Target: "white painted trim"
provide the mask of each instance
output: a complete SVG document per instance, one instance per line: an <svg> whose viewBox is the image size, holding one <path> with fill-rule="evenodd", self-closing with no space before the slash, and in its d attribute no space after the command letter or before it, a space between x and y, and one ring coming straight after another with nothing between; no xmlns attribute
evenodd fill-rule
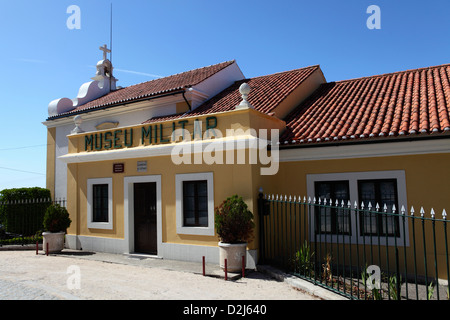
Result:
<svg viewBox="0 0 450 320"><path fill-rule="evenodd" d="M376 143L359 144L332 146L305 147L281 149L279 150L280 156L280 162L298 161L319 160L341 159L390 156L409 155L437 153L450 153L450 139L437 139L435 140L411 141Z"/></svg>
<svg viewBox="0 0 450 320"><path fill-rule="evenodd" d="M91 152L71 153L58 157L58 159L66 163L77 163L102 161L126 159L161 156L170 156L175 147L179 148L183 145L192 150L192 153L200 152L204 152L206 147L213 148L217 148L223 150L236 150L257 148L258 145L262 144L267 145L267 140L256 138L258 137L250 136L219 138L187 142L182 142L163 145L140 146L133 148L114 150Z"/></svg>
<svg viewBox="0 0 450 320"><path fill-rule="evenodd" d="M279 149L279 162L303 161L360 158L423 154L444 153L450 153L450 139L439 139L437 140L415 141L388 143L375 143L359 145L322 146L320 147L303 148ZM235 150L253 148L250 146L257 146L266 142L266 140L257 138L253 136L244 136L240 137L233 137L212 139L188 142L182 142L163 145L142 146L125 149L92 152L70 153L57 158L66 163L77 163L150 157L171 155L174 147L179 147L183 144L193 144L192 150L204 150L207 146L214 147L226 146L226 150ZM229 149L228 144L233 144L233 148Z"/></svg>
<svg viewBox="0 0 450 320"><path fill-rule="evenodd" d="M144 176L134 176L124 177L124 236L126 245L126 249L125 253L130 253L134 252L134 183L156 182L156 197L157 203L156 207L157 211L157 251L159 257L162 243L162 208L161 175L148 175Z"/></svg>
<svg viewBox="0 0 450 320"><path fill-rule="evenodd" d="M97 178L95 179L88 179L87 182L87 227L90 229L102 229L113 230L113 195L112 178ZM93 185L97 184L108 184L108 222L93 222Z"/></svg>
<svg viewBox="0 0 450 320"><path fill-rule="evenodd" d="M402 170L394 170L390 171L377 171L359 172L337 173L311 174L307 174L306 178L307 186L307 196L314 200L315 194L315 190L314 183L318 181L349 181L349 188L351 207L353 210L355 201L360 207L358 193L358 180L385 179L395 179L397 183L398 206L397 211L399 213L402 206L408 208L407 202L406 181L405 172ZM361 244L365 241L366 245L370 243L370 236L361 236L359 233L359 227L356 222L354 212L352 209L351 224L351 237L347 235L321 235L317 238L322 242L343 243L357 243ZM397 238L397 246L403 246L403 240L406 236L406 246L409 246L409 236L408 219L405 220L405 230L403 230L402 220L400 223L400 234ZM308 206L310 210L311 221L309 221L311 241L314 241L315 220L314 218L314 206ZM388 237L388 245L392 247L395 243L395 237ZM380 237L380 245L386 245L386 236ZM372 236L373 243L378 243L378 237Z"/></svg>
<svg viewBox="0 0 450 320"><path fill-rule="evenodd" d="M199 173L177 174L175 177L176 188L175 192L176 196L176 228L178 234L205 235L214 236L215 232L214 223L214 189L213 172L207 172L205 173ZM183 198L182 181L194 181L196 180L207 180L208 204L208 227L187 227L183 226Z"/></svg>

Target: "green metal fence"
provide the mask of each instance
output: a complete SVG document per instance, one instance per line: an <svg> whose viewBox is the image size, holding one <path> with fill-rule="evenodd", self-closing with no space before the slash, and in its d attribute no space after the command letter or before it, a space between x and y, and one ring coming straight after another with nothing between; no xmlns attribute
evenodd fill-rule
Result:
<svg viewBox="0 0 450 320"><path fill-rule="evenodd" d="M271 264L279 267L290 273L353 299L384 299L445 300L449 299L448 281L450 272L448 251L449 243L447 232L447 215L445 210L437 216L433 209L427 215L422 207L417 214L412 206L408 211L402 206L399 211L395 206L350 203L340 200L298 198L289 196L265 195L260 194L259 202L260 232L260 263Z"/></svg>
<svg viewBox="0 0 450 320"><path fill-rule="evenodd" d="M39 234L43 229L43 221L45 212L48 206L53 203L57 203L63 206L67 205L65 199L54 200L46 198L42 198L38 199L28 199L0 202L0 245L17 244L23 244L31 242L35 242L36 239L40 239Z"/></svg>

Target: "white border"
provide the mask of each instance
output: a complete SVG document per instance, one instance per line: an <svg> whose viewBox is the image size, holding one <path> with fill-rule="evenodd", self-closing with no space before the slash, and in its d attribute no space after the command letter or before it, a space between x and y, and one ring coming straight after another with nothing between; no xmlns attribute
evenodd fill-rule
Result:
<svg viewBox="0 0 450 320"><path fill-rule="evenodd" d="M93 229L102 229L113 230L113 195L112 178L97 178L95 179L88 179L87 182L87 224L88 228ZM108 222L93 222L93 186L98 184L108 184Z"/></svg>
<svg viewBox="0 0 450 320"><path fill-rule="evenodd" d="M185 147L193 153L204 152L206 148L220 150L236 150L255 149L259 145L267 145L267 140L258 138L250 135L243 136L237 136L209 139L194 141L188 141L166 144L139 146L114 150L94 151L89 152L85 151L77 153L69 153L56 158L65 163L78 163L102 161L141 158L146 158L160 156L171 156L174 152L174 148L181 148ZM202 158L202 163L206 162Z"/></svg>
<svg viewBox="0 0 450 320"><path fill-rule="evenodd" d="M134 176L124 177L124 235L126 246L126 253L130 253L134 252L134 183L156 182L156 197L157 205L156 203L157 215L157 255L160 256L162 241L162 209L161 186L161 175L148 175L144 176Z"/></svg>
<svg viewBox="0 0 450 320"><path fill-rule="evenodd" d="M435 140L413 141L400 141L359 144L347 145L343 144L332 146L320 145L319 143L316 147L292 148L280 149L280 162L318 160L345 159L375 157L379 157L405 155L430 154L439 153L446 153L450 152L450 139L437 139Z"/></svg>
<svg viewBox="0 0 450 320"><path fill-rule="evenodd" d="M349 181L349 187L351 207L353 210L355 202L360 206L360 202L358 196L358 180L385 179L395 179L397 182L397 188L398 204L397 213L399 213L402 206L408 208L407 204L405 171L401 170L395 170L391 171L379 171L359 172L337 173L313 174L307 174L306 180L307 182L307 193L309 198L314 199L315 195L315 190L314 183L318 181ZM371 236L361 236L359 232L359 226L357 226L354 212L352 209L351 214L351 237L347 235L321 235L317 237L319 241L323 242L342 243L342 242L349 243L370 244ZM406 236L405 242L407 247L409 246L409 237L408 218L405 222L405 228L403 231L402 221L400 218L400 234L397 238L397 246L404 246L404 236ZM311 241L314 240L315 221L314 216L314 206L310 206L311 215L310 228ZM395 237L388 236L388 245L395 245ZM380 245L386 245L386 236L380 236ZM378 236L372 236L372 242L378 244Z"/></svg>
<svg viewBox="0 0 450 320"><path fill-rule="evenodd" d="M176 174L175 178L176 188L176 226L178 234L203 235L214 236L215 232L214 225L214 199L213 176L213 172L207 172L205 173L196 173L180 174ZM183 224L183 206L182 202L183 198L182 181L194 181L196 180L207 180L208 204L208 227L185 227Z"/></svg>

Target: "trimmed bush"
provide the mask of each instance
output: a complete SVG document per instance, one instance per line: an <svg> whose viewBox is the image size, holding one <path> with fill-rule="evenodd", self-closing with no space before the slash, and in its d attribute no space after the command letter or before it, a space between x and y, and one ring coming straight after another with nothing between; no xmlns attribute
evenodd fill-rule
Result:
<svg viewBox="0 0 450 320"><path fill-rule="evenodd" d="M215 208L215 225L216 231L223 243L242 243L250 241L253 236L254 225L252 212L248 210L248 207L241 197L236 196L238 195L234 195L226 199L220 206Z"/></svg>
<svg viewBox="0 0 450 320"><path fill-rule="evenodd" d="M66 232L66 230L70 225L72 221L69 217L69 214L66 208L63 207L58 204L51 204L47 209L45 213L44 218L43 225L44 223L44 229L49 232Z"/></svg>

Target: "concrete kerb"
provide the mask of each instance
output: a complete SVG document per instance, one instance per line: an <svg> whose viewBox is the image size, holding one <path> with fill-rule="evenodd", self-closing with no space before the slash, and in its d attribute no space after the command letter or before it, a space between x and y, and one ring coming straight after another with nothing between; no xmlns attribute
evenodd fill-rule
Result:
<svg viewBox="0 0 450 320"><path fill-rule="evenodd" d="M36 250L36 244L26 244L22 245L18 244L20 245L0 245L0 251L17 251L28 250L33 251L31 250ZM42 250L43 249L42 244L39 244L38 246L38 250Z"/></svg>
<svg viewBox="0 0 450 320"><path fill-rule="evenodd" d="M320 298L324 300L350 300L343 296L304 280L289 274L287 274L276 268L266 265L257 265L257 271L271 276L279 281L285 282L291 286L298 289L308 293L316 297Z"/></svg>

